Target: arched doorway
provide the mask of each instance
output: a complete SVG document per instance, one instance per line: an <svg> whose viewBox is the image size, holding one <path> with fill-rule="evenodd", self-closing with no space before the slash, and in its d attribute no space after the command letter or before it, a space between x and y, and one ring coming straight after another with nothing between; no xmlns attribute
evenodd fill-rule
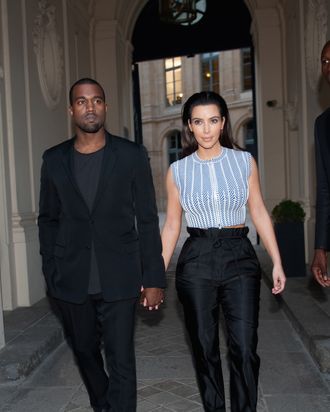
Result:
<svg viewBox="0 0 330 412"><path fill-rule="evenodd" d="M273 110L266 104L270 100L276 100L280 106L285 100L286 81L283 60L283 27L280 17L281 4L277 1L273 0L267 3L267 7L256 0L234 0L230 2L208 1L207 4L210 15L206 14L197 24L188 27L180 25L167 25L160 21L158 13L158 1L150 0L140 7L140 12L132 29L133 61L138 62L147 59L155 59L178 55L190 55L195 53L220 50L226 50L236 47L252 47L254 55L255 97L254 101L256 121L256 127L255 132L258 137L258 157L262 188L266 204L270 210L275 203L287 195L287 180L285 158L286 147L285 143L287 134L283 110ZM158 44L156 48L151 45L150 37L156 38ZM273 168L278 170L275 185Z"/></svg>

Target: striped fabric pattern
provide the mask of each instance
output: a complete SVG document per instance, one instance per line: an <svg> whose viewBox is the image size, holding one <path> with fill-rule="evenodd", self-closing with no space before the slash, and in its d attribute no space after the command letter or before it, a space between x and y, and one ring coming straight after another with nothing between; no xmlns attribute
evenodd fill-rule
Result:
<svg viewBox="0 0 330 412"><path fill-rule="evenodd" d="M251 153L222 147L222 151L220 155L209 160L203 160L199 158L196 152L171 164L172 175L179 191L181 205L185 213L187 226L197 228L220 228L242 224L245 224L246 214L246 205L249 193L248 180L251 173Z"/></svg>

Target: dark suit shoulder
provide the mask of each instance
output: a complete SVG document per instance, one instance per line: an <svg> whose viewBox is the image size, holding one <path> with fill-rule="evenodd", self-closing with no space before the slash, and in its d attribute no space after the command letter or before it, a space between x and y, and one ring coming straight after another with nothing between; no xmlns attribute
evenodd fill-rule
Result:
<svg viewBox="0 0 330 412"><path fill-rule="evenodd" d="M128 156L132 156L136 158L140 158L141 154L144 155L148 154L147 153L147 149L143 144L137 143L126 138L119 136L113 135L108 133L108 136L110 143L114 148L116 150L120 151L121 154L125 154L124 153Z"/></svg>
<svg viewBox="0 0 330 412"><path fill-rule="evenodd" d="M109 134L108 135L110 139L112 139L114 145L117 147L126 149L137 150L141 145L135 142L123 137L115 135Z"/></svg>
<svg viewBox="0 0 330 412"><path fill-rule="evenodd" d="M63 152L63 150L67 150L68 149L72 146L74 137L64 141L45 150L44 154L43 155L44 158L55 156L59 153Z"/></svg>
<svg viewBox="0 0 330 412"><path fill-rule="evenodd" d="M330 120L330 108L328 108L317 117L315 121L315 123L318 127L321 124Z"/></svg>

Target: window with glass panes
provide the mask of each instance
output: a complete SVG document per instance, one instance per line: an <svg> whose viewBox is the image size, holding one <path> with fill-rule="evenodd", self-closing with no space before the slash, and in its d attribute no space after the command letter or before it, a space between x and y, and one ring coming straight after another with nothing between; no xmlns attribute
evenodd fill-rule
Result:
<svg viewBox="0 0 330 412"><path fill-rule="evenodd" d="M251 53L251 49L249 48L245 48L241 50L241 55L242 75L242 91L252 90L252 68Z"/></svg>
<svg viewBox="0 0 330 412"><path fill-rule="evenodd" d="M212 91L219 93L220 92L219 73L219 53L218 52L214 53L205 53L201 55L202 88L203 90Z"/></svg>
<svg viewBox="0 0 330 412"><path fill-rule="evenodd" d="M254 157L256 160L257 158L257 152L258 154L257 145L257 139L254 121L252 118L251 120L247 121L243 127L244 141L244 145L245 149L251 153Z"/></svg>
<svg viewBox="0 0 330 412"><path fill-rule="evenodd" d="M173 131L168 137L167 141L168 143L168 156L169 164L170 164L179 159L180 155L182 151L181 140L181 133L178 131Z"/></svg>
<svg viewBox="0 0 330 412"><path fill-rule="evenodd" d="M167 106L171 106L181 104L183 96L182 89L182 66L181 57L171 58L165 59L165 71L166 93L166 102Z"/></svg>

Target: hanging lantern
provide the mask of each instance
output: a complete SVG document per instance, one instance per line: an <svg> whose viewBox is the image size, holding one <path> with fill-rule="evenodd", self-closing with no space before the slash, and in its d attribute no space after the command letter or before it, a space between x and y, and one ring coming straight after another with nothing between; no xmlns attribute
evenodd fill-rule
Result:
<svg viewBox="0 0 330 412"><path fill-rule="evenodd" d="M196 4L199 0L159 0L159 12L161 21L170 24L191 24L197 17L198 10Z"/></svg>

